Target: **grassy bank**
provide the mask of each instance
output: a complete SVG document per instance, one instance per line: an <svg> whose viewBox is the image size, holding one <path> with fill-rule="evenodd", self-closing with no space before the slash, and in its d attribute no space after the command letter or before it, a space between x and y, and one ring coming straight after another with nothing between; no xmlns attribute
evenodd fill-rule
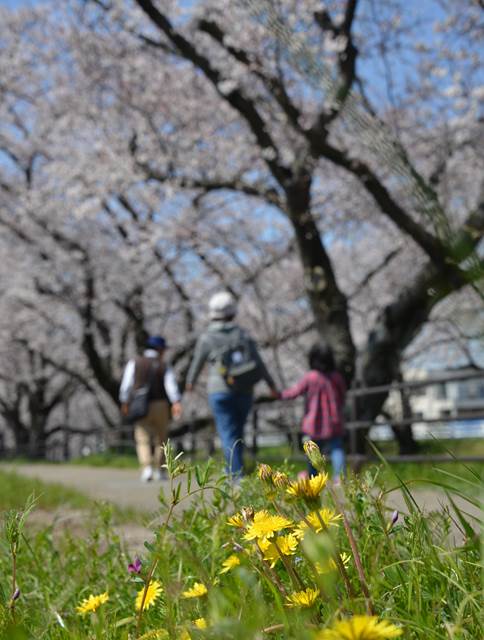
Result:
<svg viewBox="0 0 484 640"><path fill-rule="evenodd" d="M113 532L111 510L99 508L97 518L81 539L68 532L55 537L50 530L23 537L21 516L7 513L0 551L0 637L5 639L94 640L202 639L225 640L295 639L304 640L382 640L400 637L405 640L476 640L481 637L481 615L480 544L468 518L456 505L424 515L413 503L410 490L403 486L408 512L406 516L387 512L373 474L368 472L349 480L337 493L333 491L323 470L312 482L297 480L294 473L263 467L234 488L212 462L194 467L168 452L170 486L161 505L162 517L154 529L155 537L137 563L125 556L117 534ZM461 531L462 543L449 543L449 530L455 525ZM48 487L40 487L51 505L62 495ZM471 494L469 500L475 507L478 503Z"/></svg>

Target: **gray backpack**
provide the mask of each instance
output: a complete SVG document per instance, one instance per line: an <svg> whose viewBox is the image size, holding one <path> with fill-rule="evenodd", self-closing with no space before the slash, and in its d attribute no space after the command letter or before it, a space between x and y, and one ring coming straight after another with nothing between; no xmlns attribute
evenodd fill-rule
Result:
<svg viewBox="0 0 484 640"><path fill-rule="evenodd" d="M216 360L219 372L229 387L235 390L248 390L261 380L262 373L254 343L247 333L239 328L233 334L230 341L217 351Z"/></svg>

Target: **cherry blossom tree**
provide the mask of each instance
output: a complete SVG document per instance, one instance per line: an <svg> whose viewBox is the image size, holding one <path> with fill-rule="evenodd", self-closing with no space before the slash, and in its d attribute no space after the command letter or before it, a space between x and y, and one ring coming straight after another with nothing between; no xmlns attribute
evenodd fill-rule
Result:
<svg viewBox="0 0 484 640"><path fill-rule="evenodd" d="M369 385L389 383L398 376L404 352L427 323L434 308L449 295L466 288L482 274L479 257L470 277L464 267L481 239L484 219L482 187L470 165L482 167L482 156L476 144L479 124L479 55L477 41L482 15L476 3L468 3L457 17L446 3L435 2L435 15L404 11L401 3L315 2L203 2L187 7L179 3L138 0L100 5L95 40L85 43L94 58L106 60L116 50L125 75L114 91L123 104L133 103L147 121L131 136L130 149L135 164L148 180L169 183L210 197L217 191L262 202L280 212L291 225L303 270L304 285L317 332L332 344L349 381L354 377L356 347L348 299L360 297L365 325L360 343L360 379ZM373 136L380 126L388 130L401 166L389 164L387 154L373 150L365 137L348 131L347 104L355 111L355 94L365 123L371 117ZM330 67L334 93L309 83L311 57ZM352 262L338 258L343 247L368 263L362 275L347 272L358 290L351 294L342 273ZM279 25L288 25L285 38L278 39L251 11L259 5L262 15L277 11ZM284 50L291 32L293 39L304 37L306 60ZM385 398L385 394L365 400L364 415L374 418ZM335 239L341 224L336 215L355 227L356 236ZM378 301L368 309L367 289L378 282ZM411 179L410 191L397 171L403 165ZM126 80L126 65L136 69L136 84ZM377 81L375 64L383 68L384 82ZM150 60L143 76L140 55ZM451 43L456 36L466 38L460 42L456 49ZM333 206L317 205L333 197ZM412 196L426 200L423 208ZM423 26L425 41L418 36ZM439 35L432 40L432 29Z"/></svg>
<svg viewBox="0 0 484 640"><path fill-rule="evenodd" d="M207 296L222 285L240 299L242 320L257 336L282 385L291 382L303 366L307 343L317 335L330 342L349 383L356 378L363 385L385 384L397 379L410 358L438 358L449 341L464 359L477 364L480 353L472 348L483 324L461 320L464 308L476 319L483 305L479 292L481 240L484 223L479 100L483 99L479 39L483 24L478 4L468 1L457 12L449 2L433 0L428 10L394 0L279 1L152 2L148 0L72 1L64 7L2 11L3 72L0 137L0 223L8 234L4 247L17 278L5 285L28 321L28 345L63 377L77 380L76 393L88 394L102 421L115 425L117 387L124 362L150 331L166 332L181 379L205 313ZM371 421L381 409L385 394L369 398L358 411Z"/></svg>

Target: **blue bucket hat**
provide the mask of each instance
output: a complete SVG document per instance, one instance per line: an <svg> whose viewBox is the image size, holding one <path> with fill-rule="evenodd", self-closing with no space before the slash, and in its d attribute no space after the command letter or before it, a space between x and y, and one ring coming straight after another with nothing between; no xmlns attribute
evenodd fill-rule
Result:
<svg viewBox="0 0 484 640"><path fill-rule="evenodd" d="M147 340L146 344L147 348L157 349L158 350L162 350L166 348L166 339L159 335L154 335L156 336L150 336Z"/></svg>

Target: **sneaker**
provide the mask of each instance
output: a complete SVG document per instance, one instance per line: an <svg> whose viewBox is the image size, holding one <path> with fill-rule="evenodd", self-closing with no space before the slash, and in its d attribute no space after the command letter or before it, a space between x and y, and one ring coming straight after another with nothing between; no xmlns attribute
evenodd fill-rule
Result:
<svg viewBox="0 0 484 640"><path fill-rule="evenodd" d="M151 466L146 466L143 470L140 478L142 482L148 482L152 480L153 475L153 471Z"/></svg>
<svg viewBox="0 0 484 640"><path fill-rule="evenodd" d="M155 469L153 472L152 477L153 481L160 481L162 478L161 470L159 469Z"/></svg>

